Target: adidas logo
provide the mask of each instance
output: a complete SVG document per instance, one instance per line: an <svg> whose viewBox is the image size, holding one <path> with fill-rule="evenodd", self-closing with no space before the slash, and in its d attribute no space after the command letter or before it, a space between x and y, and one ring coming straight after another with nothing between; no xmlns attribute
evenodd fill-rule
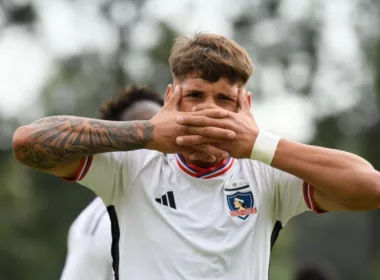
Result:
<svg viewBox="0 0 380 280"><path fill-rule="evenodd" d="M168 191L167 193L161 196L161 198L157 198L154 200L160 204L171 207L171 208L176 209L176 203L175 203L173 191Z"/></svg>

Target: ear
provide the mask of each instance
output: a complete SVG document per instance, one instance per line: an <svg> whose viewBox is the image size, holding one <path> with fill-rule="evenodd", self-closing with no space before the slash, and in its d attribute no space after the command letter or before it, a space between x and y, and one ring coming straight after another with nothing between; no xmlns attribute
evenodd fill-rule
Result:
<svg viewBox="0 0 380 280"><path fill-rule="evenodd" d="M165 103L167 103L167 102L170 98L173 93L174 89L173 91L174 88L172 84L169 84L166 91L165 96Z"/></svg>
<svg viewBox="0 0 380 280"><path fill-rule="evenodd" d="M252 93L251 92L247 92L247 96L246 96L250 109L251 107L252 97Z"/></svg>

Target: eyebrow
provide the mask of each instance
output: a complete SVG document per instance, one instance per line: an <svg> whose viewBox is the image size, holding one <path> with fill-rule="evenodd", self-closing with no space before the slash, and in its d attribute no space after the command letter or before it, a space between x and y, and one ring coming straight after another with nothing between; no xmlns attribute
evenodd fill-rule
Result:
<svg viewBox="0 0 380 280"><path fill-rule="evenodd" d="M204 94L205 92L203 90L191 89L189 90L185 90L185 92L190 93L200 93Z"/></svg>
<svg viewBox="0 0 380 280"><path fill-rule="evenodd" d="M205 92L204 90L192 89L188 89L190 90L185 90L185 92L190 93L197 93L204 94ZM218 92L217 95L222 95L232 98L238 97L232 94L230 94L223 92Z"/></svg>

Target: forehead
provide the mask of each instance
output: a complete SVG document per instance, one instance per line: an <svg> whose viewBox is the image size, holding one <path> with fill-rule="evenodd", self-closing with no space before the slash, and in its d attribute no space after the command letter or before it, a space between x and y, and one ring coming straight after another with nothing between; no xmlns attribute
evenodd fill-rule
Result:
<svg viewBox="0 0 380 280"><path fill-rule="evenodd" d="M223 78L219 79L218 81L213 83L200 78L193 77L189 77L185 79L178 82L178 83L184 91L188 91L195 90L206 92L215 93L238 94L238 90L243 85L237 84L239 83L231 84L227 79Z"/></svg>

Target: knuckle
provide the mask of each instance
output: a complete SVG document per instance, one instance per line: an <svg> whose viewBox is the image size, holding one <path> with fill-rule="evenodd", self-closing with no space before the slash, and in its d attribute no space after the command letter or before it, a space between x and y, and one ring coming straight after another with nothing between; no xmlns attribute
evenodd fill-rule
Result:
<svg viewBox="0 0 380 280"><path fill-rule="evenodd" d="M216 134L215 132L216 136L216 137L221 138L225 138L226 136L226 134L224 129L217 129Z"/></svg>
<svg viewBox="0 0 380 280"><path fill-rule="evenodd" d="M235 124L233 120L225 120L227 121L223 122L223 126L224 128L233 130L233 129L235 126Z"/></svg>
<svg viewBox="0 0 380 280"><path fill-rule="evenodd" d="M210 127L205 127L203 130L203 134L206 135L212 135L213 129Z"/></svg>
<svg viewBox="0 0 380 280"><path fill-rule="evenodd" d="M219 117L220 115L220 110L216 109L211 109L210 112L210 117Z"/></svg>
<svg viewBox="0 0 380 280"><path fill-rule="evenodd" d="M180 135L184 135L188 134L188 129L190 129L186 126L182 126L177 130L179 130L178 133Z"/></svg>
<svg viewBox="0 0 380 280"><path fill-rule="evenodd" d="M175 129L176 134L179 135L184 135L186 132L186 127L184 126L177 126Z"/></svg>

